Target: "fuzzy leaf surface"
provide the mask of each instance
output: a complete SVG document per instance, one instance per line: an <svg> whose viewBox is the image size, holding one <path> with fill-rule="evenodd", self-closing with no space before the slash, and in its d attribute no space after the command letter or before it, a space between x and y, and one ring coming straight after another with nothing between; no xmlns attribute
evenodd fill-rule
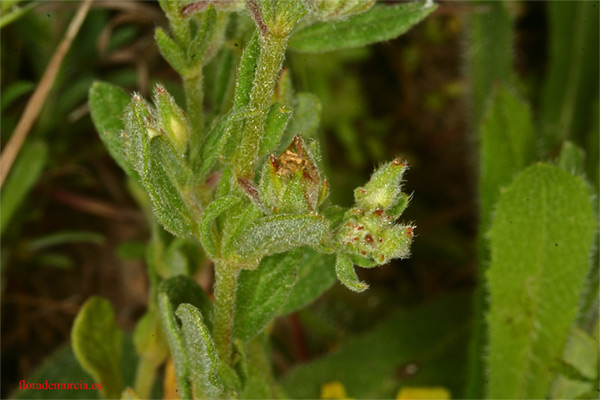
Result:
<svg viewBox="0 0 600 400"><path fill-rule="evenodd" d="M196 308L189 304L183 304L178 307L176 314L180 320L182 325L182 331L187 355L190 368L190 378L192 383L193 393L196 398L222 398L224 388L219 375L219 360L216 352L216 348L212 339L210 332L204 323L201 312Z"/></svg>
<svg viewBox="0 0 600 400"><path fill-rule="evenodd" d="M130 97L125 91L118 87L105 82L97 81L91 86L89 94L89 104L92 120L97 131L102 141L113 158L122 169L131 177L139 181L139 176L125 155L124 143L121 137L121 133L125 128L123 122L122 123L125 110L130 101Z"/></svg>
<svg viewBox="0 0 600 400"><path fill-rule="evenodd" d="M204 318L205 323L209 329L212 329L213 318L212 313L212 303L203 289L191 277L181 275L167 279L160 283L159 287L159 291L167 294L173 309L177 309L180 304L187 303L191 304L200 310Z"/></svg>
<svg viewBox="0 0 600 400"><path fill-rule="evenodd" d="M300 246L317 246L328 231L329 225L327 220L321 216L309 214L300 214L298 215L276 215L263 218L253 223L241 239L238 248L239 255L244 258L261 257L266 255L284 252Z"/></svg>
<svg viewBox="0 0 600 400"><path fill-rule="evenodd" d="M123 382L121 372L122 340L122 334L120 328L116 325L114 312L108 300L98 297L90 297L82 307L74 322L71 335L73 350L79 362L84 369L93 376L96 381L102 383L102 393L105 398L119 398L123 387Z"/></svg>
<svg viewBox="0 0 600 400"><path fill-rule="evenodd" d="M305 307L316 299L326 291L336 282L335 263L335 255L319 253L309 248L303 248L300 264L297 275L297 279L284 307L279 312L281 315L290 313Z"/></svg>
<svg viewBox="0 0 600 400"><path fill-rule="evenodd" d="M370 286L364 282L360 281L358 277L354 268L354 265L350 258L343 254L339 254L336 259L335 269L337 277L344 286L353 291L358 292L362 292Z"/></svg>
<svg viewBox="0 0 600 400"><path fill-rule="evenodd" d="M181 332L177 321L175 317L174 308L167 293L161 291L158 295L158 304L161 321L166 340L169 346L170 352L174 365L178 391L181 398L191 398L191 388L188 379L190 373L190 369L186 356L187 352Z"/></svg>
<svg viewBox="0 0 600 400"><path fill-rule="evenodd" d="M155 39L160 52L163 57L180 76L185 76L187 72L187 58L184 50L171 39L168 34L164 32L161 28L157 28L155 32Z"/></svg>
<svg viewBox="0 0 600 400"><path fill-rule="evenodd" d="M223 213L238 203L239 203L240 199L232 195L228 195L219 198L210 203L205 210L200 225L200 237L205 250L212 259L220 257L220 236L214 224L215 220Z"/></svg>
<svg viewBox="0 0 600 400"><path fill-rule="evenodd" d="M389 6L378 4L365 13L355 15L338 22L319 22L294 32L289 40L289 49L306 53L316 53L351 48L360 47L379 42L394 39L407 31L422 20L437 8L437 6L426 6L421 1L407 4L397 4Z"/></svg>
<svg viewBox="0 0 600 400"><path fill-rule="evenodd" d="M249 271L242 271L238 279L238 288L236 292L236 298L234 328L234 336L244 341L248 341L261 332L272 319L278 315L278 311L285 305L296 280L296 276L301 256L299 248L292 251L267 257L263 259L257 269Z"/></svg>
<svg viewBox="0 0 600 400"><path fill-rule="evenodd" d="M488 355L489 379L488 394L490 398L542 398L546 396L552 379L552 361L561 357L566 340L577 312L578 302L590 261L591 248L596 227L588 189L581 178L570 175L557 167L539 164L524 170L500 196L490 235L491 261L487 276L491 299L488 320L490 342Z"/></svg>
<svg viewBox="0 0 600 400"><path fill-rule="evenodd" d="M498 198L501 188L507 186L512 180L516 174L535 161L536 155L535 132L531 112L528 106L518 98L514 93L503 86L498 86L492 100L491 105L481 125L480 162L481 166L480 185L481 216L480 221L483 230L488 231L494 205Z"/></svg>

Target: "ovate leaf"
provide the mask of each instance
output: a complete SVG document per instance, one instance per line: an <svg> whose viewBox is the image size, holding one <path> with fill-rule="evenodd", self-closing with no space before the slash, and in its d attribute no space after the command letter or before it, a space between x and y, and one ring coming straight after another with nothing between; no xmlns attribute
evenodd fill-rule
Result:
<svg viewBox="0 0 600 400"><path fill-rule="evenodd" d="M300 246L315 246L319 244L328 231L329 225L328 221L321 216L309 214L287 215L283 214L262 218L254 222L249 228L241 239L238 246L238 253L241 257L246 259L284 252Z"/></svg>
<svg viewBox="0 0 600 400"><path fill-rule="evenodd" d="M186 349L186 353L190 369L190 377L195 398L223 398L224 387L219 375L219 359L217 355L216 349L210 333L203 320L201 312L196 308L189 304L182 304L178 308L176 313L182 324L182 331Z"/></svg>
<svg viewBox="0 0 600 400"><path fill-rule="evenodd" d="M434 5L430 6L422 2L413 2L415 3L388 5L378 4L365 13L355 15L345 20L333 23L329 22L319 22L294 32L289 42L289 48L300 52L315 53L351 48L360 47L379 42L393 39L404 33L423 19L438 7Z"/></svg>
<svg viewBox="0 0 600 400"><path fill-rule="evenodd" d="M242 271L238 279L238 288L236 294L234 329L234 335L242 340L247 341L262 331L267 324L277 315L279 310L286 304L288 297L296 279L296 274L300 259L300 250L296 250L264 258L257 269L250 271Z"/></svg>
<svg viewBox="0 0 600 400"><path fill-rule="evenodd" d="M596 227L589 192L582 179L571 175L556 167L539 164L524 170L501 195L490 234L491 262L487 275L491 303L488 316L489 334L489 348L488 352L489 378L488 394L490 398L541 398L546 397L552 378L551 366L554 360L561 358L566 339L577 312L578 301L589 265L591 248Z"/></svg>
<svg viewBox="0 0 600 400"><path fill-rule="evenodd" d="M91 297L82 307L74 322L71 335L73 350L79 362L84 369L93 376L96 381L102 383L102 393L105 398L120 398L123 387L121 372L122 338L122 334L115 322L113 309L108 300L98 297Z"/></svg>
<svg viewBox="0 0 600 400"><path fill-rule="evenodd" d="M91 116L95 127L98 132L100 137L110 154L120 167L131 177L139 181L139 176L125 155L124 143L121 134L124 129L123 118L125 110L130 101L130 96L122 89L109 83L97 81L91 86L89 94L89 104Z"/></svg>
<svg viewBox="0 0 600 400"><path fill-rule="evenodd" d="M319 253L309 248L303 248L301 259L296 281L285 306L278 312L281 314L287 314L305 307L317 298L332 286L336 282L335 263L335 256L333 255Z"/></svg>

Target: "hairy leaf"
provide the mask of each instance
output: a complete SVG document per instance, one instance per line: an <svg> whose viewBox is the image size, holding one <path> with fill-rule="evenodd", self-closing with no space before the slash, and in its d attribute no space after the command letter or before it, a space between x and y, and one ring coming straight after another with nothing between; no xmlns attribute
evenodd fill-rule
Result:
<svg viewBox="0 0 600 400"><path fill-rule="evenodd" d="M160 52L163 57L179 75L184 76L187 74L188 65L185 51L169 37L169 35L165 33L163 29L157 28L155 32L155 39Z"/></svg>
<svg viewBox="0 0 600 400"><path fill-rule="evenodd" d="M379 4L364 13L352 16L345 20L334 22L319 22L294 32L289 42L289 48L296 51L310 53L317 53L336 50L359 47L396 38L418 23L438 7L434 5L430 6L422 2L415 2L406 4L396 4L390 6Z"/></svg>
<svg viewBox="0 0 600 400"><path fill-rule="evenodd" d="M253 85L256 67L260 53L260 45L258 35L256 33L248 43L247 43L240 61L238 69L236 85L234 97L234 109L239 109L248 105L249 103Z"/></svg>
<svg viewBox="0 0 600 400"><path fill-rule="evenodd" d="M292 118L287 127L279 148L282 153L290 144L295 136L300 136L304 138L314 138L320 123L322 106L318 97L311 93L303 92L297 94L295 101Z"/></svg>
<svg viewBox="0 0 600 400"><path fill-rule="evenodd" d="M240 201L240 199L232 195L228 195L223 197L218 198L208 205L204 212L200 225L200 237L205 250L210 257L214 259L220 257L220 246L221 242L220 235L216 230L214 223L216 219L223 213L228 210Z"/></svg>
<svg viewBox="0 0 600 400"><path fill-rule="evenodd" d="M303 248L296 281L285 305L279 312L281 314L287 314L303 308L312 302L326 291L336 282L335 263L335 256L328 254L321 254L309 248Z"/></svg>
<svg viewBox="0 0 600 400"><path fill-rule="evenodd" d="M584 280L589 267L590 253L596 225L591 206L588 189L581 178L572 176L556 167L539 164L524 170L501 195L490 234L491 250L491 263L487 275L491 299L488 317L490 341L488 354L489 372L489 398L542 398L546 396L552 379L551 362L561 357L566 339L577 312L577 307Z"/></svg>
<svg viewBox="0 0 600 400"><path fill-rule="evenodd" d="M191 388L188 379L190 373L190 369L186 356L187 352L179 326L175 318L174 309L173 305L170 300L168 294L164 292L160 292L158 296L158 305L162 325L174 364L178 391L180 398L191 398Z"/></svg>
<svg viewBox="0 0 600 400"><path fill-rule="evenodd" d="M210 333L203 320L201 312L196 308L189 304L182 304L178 308L176 313L181 322L184 341L186 348L186 353L190 369L190 377L195 398L221 398L224 391L224 387L219 375L219 359L217 355L215 346Z"/></svg>
<svg viewBox="0 0 600 400"><path fill-rule="evenodd" d="M369 285L364 282L360 281L354 269L353 262L347 256L343 254L339 254L336 259L335 269L337 277L340 281L345 286L349 289L356 292L362 292L367 289L368 289Z"/></svg>
<svg viewBox="0 0 600 400"><path fill-rule="evenodd" d="M488 231L493 209L502 187L507 186L512 180L516 174L535 161L535 132L531 112L528 106L516 97L514 93L503 86L498 86L492 100L491 105L481 125L480 152L480 158L481 170L479 187L480 191L480 224L483 231Z"/></svg>
<svg viewBox="0 0 600 400"><path fill-rule="evenodd" d="M280 141L292 114L292 109L289 107L280 103L274 103L270 108L267 115L265 123L264 133L260 143L259 156L263 156L272 153L278 145Z"/></svg>
<svg viewBox="0 0 600 400"><path fill-rule="evenodd" d="M123 382L121 374L122 334L120 329L115 322L113 309L108 300L98 297L90 297L82 307L74 322L71 335L73 350L79 362L84 369L93 376L96 381L102 383L102 392L105 398L120 398L123 387Z"/></svg>
<svg viewBox="0 0 600 400"><path fill-rule="evenodd" d="M236 292L236 298L234 326L234 336L244 341L248 341L261 332L272 319L277 316L279 311L286 303L295 281L300 259L300 250L296 249L292 251L264 258L257 269L250 271L242 271L238 279L238 288Z"/></svg>
<svg viewBox="0 0 600 400"><path fill-rule="evenodd" d="M127 106L130 102L130 96L120 88L111 84L104 82L96 81L91 87L89 93L89 104L91 116L95 127L98 132L100 137L110 154L120 167L130 176L139 182L139 176L127 158L125 151L123 140L121 136L125 128L123 122L124 113Z"/></svg>
<svg viewBox="0 0 600 400"><path fill-rule="evenodd" d="M309 214L300 214L298 215L276 215L263 218L253 223L241 239L238 246L238 254L244 259L259 258L266 255L284 252L300 246L317 246L328 231L329 225L327 220L321 216Z"/></svg>
<svg viewBox="0 0 600 400"><path fill-rule="evenodd" d="M180 275L167 279L160 283L159 288L160 292L167 294L172 307L175 311L180 304L188 303L199 309L204 317L205 323L209 329L212 329L213 319L212 304L208 296L200 286L190 277Z"/></svg>

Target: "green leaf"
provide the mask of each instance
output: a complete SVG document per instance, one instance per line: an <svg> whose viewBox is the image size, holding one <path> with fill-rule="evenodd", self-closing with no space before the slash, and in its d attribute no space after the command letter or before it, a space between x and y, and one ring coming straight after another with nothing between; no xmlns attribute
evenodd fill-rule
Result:
<svg viewBox="0 0 600 400"><path fill-rule="evenodd" d="M209 329L212 329L213 321L212 303L203 289L192 278L185 276L177 276L165 280L159 284L159 291L167 295L173 309L177 309L180 304L188 303L199 309L205 317L204 320Z"/></svg>
<svg viewBox="0 0 600 400"><path fill-rule="evenodd" d="M285 305L296 280L296 275L300 259L300 250L296 250L264 258L257 269L250 271L242 271L238 279L238 287L235 300L234 336L244 341L249 341L262 331L269 322L278 315L278 311Z"/></svg>
<svg viewBox="0 0 600 400"><path fill-rule="evenodd" d="M583 175L585 171L585 152L578 146L569 141L565 141L562 145L558 160L558 166L566 172L570 173L572 175Z"/></svg>
<svg viewBox="0 0 600 400"><path fill-rule="evenodd" d="M175 369L178 391L180 398L191 398L191 388L188 380L190 369L186 356L187 352L184 343L181 332L175 317L173 306L166 292L160 292L158 296L158 304L160 316L164 334L168 344Z"/></svg>
<svg viewBox="0 0 600 400"><path fill-rule="evenodd" d="M301 92L296 95L294 108L292 118L286 129L285 133L281 141L279 149L282 153L290 144L295 136L300 136L304 138L314 138L320 123L322 107L321 103L318 97L311 93Z"/></svg>
<svg viewBox="0 0 600 400"><path fill-rule="evenodd" d="M94 377L96 381L102 383L102 393L105 398L120 398L123 387L121 372L122 340L122 334L115 322L113 309L108 300L98 297L91 297L83 305L74 322L71 335L73 350L81 366Z"/></svg>
<svg viewBox="0 0 600 400"><path fill-rule="evenodd" d="M466 47L466 66L470 87L470 92L469 104L472 111L472 117L473 129L477 129L480 123L492 92L493 84L498 83L509 86L514 80L513 75L513 26L506 1L475 1L471 4L481 7L481 11L470 14L467 22L468 36Z"/></svg>
<svg viewBox="0 0 600 400"><path fill-rule="evenodd" d="M248 105L249 104L253 85L256 68L260 54L260 45L258 35L256 32L246 45L240 61L237 74L237 78L234 96L234 109L239 109Z"/></svg>
<svg viewBox="0 0 600 400"><path fill-rule="evenodd" d="M213 4L209 3L208 7L201 15L200 19L201 21L199 25L198 31L194 38L189 45L187 51L187 58L190 65L201 63L205 55L208 48L211 43L217 20L217 13Z"/></svg>
<svg viewBox="0 0 600 400"><path fill-rule="evenodd" d="M489 367L489 398L541 398L546 396L552 379L550 367L552 361L561 357L566 339L576 315L578 302L589 265L592 244L596 226L588 190L581 178L572 176L556 167L539 164L524 170L501 195L490 234L491 262L487 275L490 294L488 363Z"/></svg>
<svg viewBox="0 0 600 400"><path fill-rule="evenodd" d="M367 289L368 289L369 285L364 282L360 281L354 269L353 262L346 256L342 254L339 254L336 259L335 267L337 278L349 289L356 292L362 292Z"/></svg>
<svg viewBox="0 0 600 400"><path fill-rule="evenodd" d="M325 292L336 282L335 263L335 256L333 255L319 253L309 248L303 248L302 255L298 272L296 282L289 296L286 305L278 312L281 314L287 314L303 308L309 304Z"/></svg>
<svg viewBox="0 0 600 400"><path fill-rule="evenodd" d="M2 91L2 97L0 100L0 112L4 113L5 110L16 100L22 96L30 92L35 89L35 83L28 81L17 81L8 85Z"/></svg>
<svg viewBox="0 0 600 400"><path fill-rule="evenodd" d="M264 133L260 145L259 156L263 156L272 153L278 145L280 141L292 114L292 109L289 107L280 103L274 103L269 109L265 122Z"/></svg>
<svg viewBox="0 0 600 400"><path fill-rule="evenodd" d="M211 259L219 258L221 253L220 249L221 239L216 227L214 223L217 218L226 211L241 201L240 199L232 195L228 195L216 199L207 206L203 214L200 224L200 237L205 250Z"/></svg>
<svg viewBox="0 0 600 400"><path fill-rule="evenodd" d="M315 361L302 364L291 370L283 379L282 385L290 398L320 398L321 385L338 380L343 384L349 397L354 398L395 398L399 386L443 386L450 390L454 398L460 398L460 391L464 382L465 370L464 361L466 344L465 339L470 328L469 311L470 294L460 293L440 297L434 300L416 307L394 313L391 317L366 334L349 339L338 350Z"/></svg>
<svg viewBox="0 0 600 400"><path fill-rule="evenodd" d="M182 324L182 330L188 362L190 367L190 378L195 398L221 398L225 389L219 375L219 366L220 362L216 352L216 348L209 331L204 323L201 312L196 308L189 304L182 304L178 308L176 313Z"/></svg>
<svg viewBox="0 0 600 400"><path fill-rule="evenodd" d="M548 6L550 40L548 69L542 93L540 115L541 123L542 141L545 151L550 154L557 150L561 142L568 139L583 147L587 144L584 136L588 133L589 116L593 111L594 101L598 98L599 66L598 54L599 38L599 20L597 2L552 2Z"/></svg>
<svg viewBox="0 0 600 400"><path fill-rule="evenodd" d="M565 374L560 371L552 390L550 398L556 399L573 398L580 398L594 388L598 375L598 368L599 354L597 340L590 336L580 329L574 329L567 344L562 363L569 366L569 369L575 374Z"/></svg>
<svg viewBox="0 0 600 400"><path fill-rule="evenodd" d="M243 236L238 244L238 254L244 259L260 258L266 255L274 254L284 252L300 246L314 246L318 245L329 230L329 225L327 220L321 216L309 214L300 215L276 215L263 218L253 223Z"/></svg>
<svg viewBox="0 0 600 400"><path fill-rule="evenodd" d="M91 243L100 244L105 241L105 237L99 233L83 231L64 231L62 232L57 232L35 239L28 243L27 250L33 252L38 251L59 245L73 243Z"/></svg>
<svg viewBox="0 0 600 400"><path fill-rule="evenodd" d="M125 145L121 135L125 128L123 122L124 113L127 106L130 102L130 96L122 89L106 82L96 81L91 87L89 93L89 104L91 116L95 127L98 132L100 137L110 154L120 167L131 177L139 181L139 176L130 162L127 158L124 147Z"/></svg>
<svg viewBox="0 0 600 400"><path fill-rule="evenodd" d="M489 228L493 210L501 189L509 184L516 174L535 161L536 155L535 132L531 112L528 106L504 86L498 86L486 115L482 122L480 130L480 162L481 168L479 189L480 207L480 223L482 231L486 232Z"/></svg>
<svg viewBox="0 0 600 400"><path fill-rule="evenodd" d="M168 34L166 34L162 28L157 28L155 32L155 39L160 52L163 57L179 75L186 76L188 67L187 58L184 50L171 39Z"/></svg>
<svg viewBox="0 0 600 400"><path fill-rule="evenodd" d="M4 233L17 209L21 206L29 192L38 180L42 172L47 160L47 147L45 143L37 141L33 141L24 145L15 161L14 165L6 180L4 186L0 192L0 203L2 206L2 211L0 214L0 234Z"/></svg>
<svg viewBox="0 0 600 400"><path fill-rule="evenodd" d="M321 22L308 26L293 33L289 42L289 49L307 53L316 53L351 48L360 47L379 42L394 39L407 31L422 20L438 7L434 5L429 6L421 2L414 3L389 5L378 4L365 13L352 16L347 19L333 23L327 22Z"/></svg>

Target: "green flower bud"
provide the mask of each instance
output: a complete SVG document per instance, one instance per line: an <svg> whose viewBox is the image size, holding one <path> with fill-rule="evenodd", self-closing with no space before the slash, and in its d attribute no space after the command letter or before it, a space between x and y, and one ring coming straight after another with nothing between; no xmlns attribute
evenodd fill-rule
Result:
<svg viewBox="0 0 600 400"><path fill-rule="evenodd" d="M385 211L396 206L399 201L406 201L401 195L401 185L402 177L407 167L405 163L399 158L391 162L385 164L376 170L373 174L370 180L365 186L355 189L354 195L357 206L368 210L381 209Z"/></svg>
<svg viewBox="0 0 600 400"><path fill-rule="evenodd" d="M364 12L371 8L374 4L376 0L305 0L304 3L309 13L318 20L323 21L333 21L347 18L347 17Z"/></svg>
<svg viewBox="0 0 600 400"><path fill-rule="evenodd" d="M173 98L162 85L158 84L155 88L154 93L154 102L156 106L158 119L161 132L165 134L176 150L181 155L185 154L189 140L191 130L189 121L185 112L178 106Z"/></svg>
<svg viewBox="0 0 600 400"><path fill-rule="evenodd" d="M316 159L314 151L309 151L301 138L297 135L290 146L278 158L271 155L263 167L259 188L260 198L268 213L277 214L300 214L316 212L328 195L328 184L326 179L322 179L319 171L315 163Z"/></svg>

